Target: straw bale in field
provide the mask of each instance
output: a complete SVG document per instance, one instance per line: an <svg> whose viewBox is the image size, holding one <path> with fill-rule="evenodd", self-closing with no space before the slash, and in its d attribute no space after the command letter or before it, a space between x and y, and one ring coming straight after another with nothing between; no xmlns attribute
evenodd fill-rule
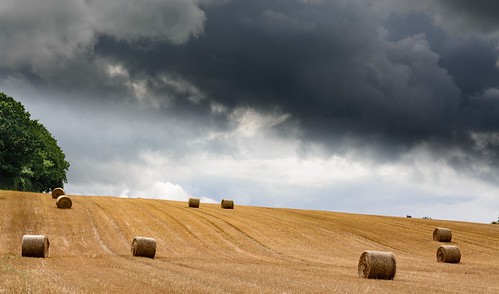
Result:
<svg viewBox="0 0 499 294"><path fill-rule="evenodd" d="M358 273L360 277L371 279L380 279L393 280L395 276L396 272L396 261L395 257L392 252L370 251L366 250L361 254L358 265Z"/></svg>
<svg viewBox="0 0 499 294"><path fill-rule="evenodd" d="M139 256L143 257L154 258L155 257L156 249L156 241L154 238L135 236L132 241L131 250L132 256Z"/></svg>
<svg viewBox="0 0 499 294"><path fill-rule="evenodd" d="M438 262L453 263L459 263L461 259L461 253L459 247L454 245L441 245L437 250L436 256Z"/></svg>
<svg viewBox="0 0 499 294"><path fill-rule="evenodd" d="M72 200L68 197L64 195L62 195L57 198L56 203L57 207L61 209L70 209L72 206Z"/></svg>
<svg viewBox="0 0 499 294"><path fill-rule="evenodd" d="M433 239L434 241L443 242L451 242L452 238L452 232L450 229L441 227L437 227L433 232Z"/></svg>
<svg viewBox="0 0 499 294"><path fill-rule="evenodd" d="M45 235L24 235L22 238L22 257L39 257L43 258L48 257L49 243L48 237Z"/></svg>
<svg viewBox="0 0 499 294"><path fill-rule="evenodd" d="M226 209L234 209L234 202L233 200L223 199L222 198L221 204L221 208Z"/></svg>
<svg viewBox="0 0 499 294"><path fill-rule="evenodd" d="M199 208L200 204L200 199L198 198L189 198L188 202L188 206L194 208Z"/></svg>
<svg viewBox="0 0 499 294"><path fill-rule="evenodd" d="M64 195L65 195L65 190L64 192L63 188L56 188L52 190L52 197L53 199L57 199L59 196Z"/></svg>

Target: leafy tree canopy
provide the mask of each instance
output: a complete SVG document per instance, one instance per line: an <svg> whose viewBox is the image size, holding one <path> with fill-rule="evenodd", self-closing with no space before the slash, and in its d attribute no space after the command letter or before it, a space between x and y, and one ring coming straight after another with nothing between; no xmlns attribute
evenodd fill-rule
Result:
<svg viewBox="0 0 499 294"><path fill-rule="evenodd" d="M0 189L40 192L47 192L57 187L62 187L67 182L66 175L70 164L65 160L65 155L55 139L43 125L36 120L32 120L29 113L25 109L23 105L0 91Z"/></svg>

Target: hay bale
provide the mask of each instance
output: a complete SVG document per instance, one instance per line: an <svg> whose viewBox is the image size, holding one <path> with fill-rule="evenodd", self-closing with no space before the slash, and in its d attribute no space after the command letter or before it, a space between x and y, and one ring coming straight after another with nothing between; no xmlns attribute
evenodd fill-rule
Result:
<svg viewBox="0 0 499 294"><path fill-rule="evenodd" d="M234 202L233 200L223 199L222 198L221 204L221 208L226 209L234 209Z"/></svg>
<svg viewBox="0 0 499 294"><path fill-rule="evenodd" d="M366 251L361 254L358 265L358 273L360 277L371 279L380 279L393 280L395 276L396 272L396 261L395 257L392 252L370 251Z"/></svg>
<svg viewBox="0 0 499 294"><path fill-rule="evenodd" d="M459 263L461 259L461 253L459 247L454 245L441 245L437 250L436 254L437 260L438 262L453 263Z"/></svg>
<svg viewBox="0 0 499 294"><path fill-rule="evenodd" d="M200 204L200 199L198 198L189 198L188 202L188 206L191 207L195 208L199 208Z"/></svg>
<svg viewBox="0 0 499 294"><path fill-rule="evenodd" d="M153 238L135 236L132 242L131 249L132 256L139 256L143 257L154 258L155 257L156 249L156 240Z"/></svg>
<svg viewBox="0 0 499 294"><path fill-rule="evenodd" d="M58 197L56 201L56 206L60 209L70 209L72 206L72 200L68 197L64 195L62 195Z"/></svg>
<svg viewBox="0 0 499 294"><path fill-rule="evenodd" d="M452 232L451 230L447 228L438 227L434 230L433 235L433 239L434 241L443 242L451 242L452 236Z"/></svg>
<svg viewBox="0 0 499 294"><path fill-rule="evenodd" d="M48 257L49 243L48 237L45 235L24 235L22 238L22 257L39 257L43 258Z"/></svg>
<svg viewBox="0 0 499 294"><path fill-rule="evenodd" d="M59 196L64 195L65 195L65 190L64 192L63 188L56 188L52 190L52 197L53 199L57 199Z"/></svg>

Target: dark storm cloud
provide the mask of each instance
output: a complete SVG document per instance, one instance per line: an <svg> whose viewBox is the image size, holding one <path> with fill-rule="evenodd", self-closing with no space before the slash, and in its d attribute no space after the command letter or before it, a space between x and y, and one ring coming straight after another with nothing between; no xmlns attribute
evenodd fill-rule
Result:
<svg viewBox="0 0 499 294"><path fill-rule="evenodd" d="M499 2L494 0L471 1L463 0L439 0L438 2L442 5L445 11L444 15L449 16L449 19L445 20L453 23L461 28L466 27L479 29L489 33L493 32L497 33L499 29L499 19L498 15L499 7Z"/></svg>
<svg viewBox="0 0 499 294"><path fill-rule="evenodd" d="M87 1L70 4L57 0L50 0L55 12L47 8L47 14L56 13L55 24L33 12L28 14L31 20L22 27L27 31L16 32L18 25L15 19L1 18L2 56L10 61L1 65L5 73L14 72L44 87L79 93L92 103L112 104L123 102L140 105L148 105L164 115L197 120L202 125L224 129L229 128L228 115L234 109L248 107L263 111L290 114L289 120L275 128L285 136L290 126L299 126L302 141L322 144L332 153L371 149L377 158L393 158L419 144L428 143L444 150L449 146L460 148L472 155L481 156L493 147L490 138L499 128L496 112L498 100L481 98L499 84L495 60L494 44L484 42L481 37L460 40L448 26L464 25L453 21L462 15L467 22L483 17L476 30L493 34L497 22L492 15L494 0L469 7L466 1L440 1L429 9L424 5L409 13L399 11L396 16L390 15L390 1L373 4L367 1L170 1L164 5L154 0L143 6L132 5L128 12L118 1ZM53 41L53 47L47 46L36 36L45 34ZM475 133L480 133L482 145L478 148ZM214 105L221 105L225 111L213 111ZM408 8L410 3L397 3ZM15 49L28 48L26 53Z"/></svg>
<svg viewBox="0 0 499 294"><path fill-rule="evenodd" d="M350 148L374 147L396 156L401 152L423 142L437 139L442 145L469 141L455 137L473 130L466 123L465 97L449 70L443 66L441 56L433 50L431 41L423 31L398 32L398 40L390 40L384 31L388 21L362 1L338 1L313 4L296 1L283 4L278 1L234 1L224 5L205 8L207 19L204 34L180 46L167 43L152 43L148 42L131 44L108 37L101 37L95 49L97 55L123 62L133 75L157 76L163 73L173 73L195 85L204 93L208 101L214 101L228 108L249 107L264 111L278 111L291 114L290 122L298 122L303 132L302 140L322 143L333 152L345 152ZM448 58L449 68L460 61ZM428 17L422 28L432 26ZM471 85L475 89L482 90L482 86ZM454 73L460 72L456 64ZM464 51L462 55L473 54Z"/></svg>

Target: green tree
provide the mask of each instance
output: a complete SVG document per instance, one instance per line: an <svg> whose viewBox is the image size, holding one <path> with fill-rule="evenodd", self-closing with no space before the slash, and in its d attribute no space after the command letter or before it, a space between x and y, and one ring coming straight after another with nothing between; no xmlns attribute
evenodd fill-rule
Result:
<svg viewBox="0 0 499 294"><path fill-rule="evenodd" d="M29 113L25 109L23 105L0 91L0 189L5 189L27 191L34 191L38 192L49 191L57 187L62 187L67 182L66 175L69 165L62 150L57 144L57 142L47 129L40 123L36 120L32 120Z"/></svg>

